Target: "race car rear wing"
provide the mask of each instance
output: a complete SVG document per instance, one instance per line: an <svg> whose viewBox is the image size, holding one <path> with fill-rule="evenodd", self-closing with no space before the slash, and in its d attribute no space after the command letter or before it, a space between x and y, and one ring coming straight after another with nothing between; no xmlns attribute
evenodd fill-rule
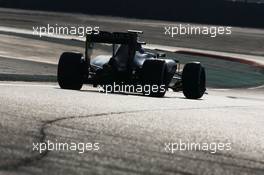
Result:
<svg viewBox="0 0 264 175"><path fill-rule="evenodd" d="M131 30L127 32L116 32L110 33L112 32L101 31L98 33L93 33L86 36L85 58L87 61L89 56L89 55L88 51L91 46L92 43L100 43L109 44L113 44L113 55L114 53L114 45L117 44L127 44L132 46L132 47L137 45L138 44L146 44L143 42L139 42L138 39L138 35L144 33L140 31Z"/></svg>
<svg viewBox="0 0 264 175"><path fill-rule="evenodd" d="M128 32L128 33L119 32L115 32L111 33L111 32L100 31L99 33L93 33L89 35L87 35L86 40L86 42L91 43L99 43L116 44L131 44L135 43L136 45L138 35L137 34L137 33Z"/></svg>

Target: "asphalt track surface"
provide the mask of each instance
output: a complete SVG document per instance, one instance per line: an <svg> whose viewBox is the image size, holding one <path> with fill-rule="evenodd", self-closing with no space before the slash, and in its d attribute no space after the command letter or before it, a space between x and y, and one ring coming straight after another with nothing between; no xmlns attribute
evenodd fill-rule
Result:
<svg viewBox="0 0 264 175"><path fill-rule="evenodd" d="M263 174L264 168L263 155L263 132L263 107L264 103L263 92L249 91L220 91L208 90L209 94L201 100L186 100L182 94L169 92L165 98L152 98L134 95L98 93L96 88L84 87L82 91L60 90L57 85L49 84L41 84L0 82L1 89L0 93L1 99L0 111L1 119L1 151L0 166L1 174ZM49 141L53 142L66 143L86 143L95 142L100 143L100 151L90 151L80 154L76 151L46 151L41 154L33 149L33 143L46 142ZM169 142L178 143L182 142L205 143L231 143L233 149L229 151L219 151L214 154L204 151L175 151L174 154L166 152L164 144Z"/></svg>
<svg viewBox="0 0 264 175"><path fill-rule="evenodd" d="M264 121L263 115L264 99L263 86L231 89L215 89L209 88L203 99L199 100L188 100L180 93L168 92L164 98L153 98L140 95L124 94L106 94L98 92L97 88L86 86L80 91L61 90L56 83L50 82L56 74L56 63L60 53L73 47L77 50L81 50L80 45L74 46L55 42L34 40L5 34L1 36L0 81L0 174L117 174L220 174L257 174L262 175L264 171L264 131L263 127ZM40 153L34 149L33 144L48 142L57 143L99 143L100 150L86 151L81 155L78 151L46 150ZM165 149L165 143L181 143L231 143L231 150L219 150L215 153L202 150L179 150L172 153ZM263 75L257 71L253 74L249 73L252 68L245 67L242 71L239 66L234 63L223 73L232 76L231 66L236 68L237 74L249 75L255 77ZM28 23L17 19L17 26ZM253 85L261 84L261 78L258 83L252 81ZM211 74L221 77L211 69ZM212 69L213 63L207 65ZM29 45L31 49L26 49ZM221 86L216 84L216 88Z"/></svg>

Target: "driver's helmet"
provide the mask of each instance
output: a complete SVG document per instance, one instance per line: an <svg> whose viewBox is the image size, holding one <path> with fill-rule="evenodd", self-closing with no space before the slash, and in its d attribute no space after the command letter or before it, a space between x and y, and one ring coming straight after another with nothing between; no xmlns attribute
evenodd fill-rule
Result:
<svg viewBox="0 0 264 175"><path fill-rule="evenodd" d="M136 51L137 51L142 54L144 53L144 49L143 49L141 44L137 43L136 46Z"/></svg>

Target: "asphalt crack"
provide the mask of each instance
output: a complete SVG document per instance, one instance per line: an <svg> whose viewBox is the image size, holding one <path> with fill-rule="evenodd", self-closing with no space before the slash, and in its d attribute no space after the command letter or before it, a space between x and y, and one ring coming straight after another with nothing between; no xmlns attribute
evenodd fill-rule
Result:
<svg viewBox="0 0 264 175"><path fill-rule="evenodd" d="M227 108L225 107L232 108L247 108L247 106L220 106L222 107L218 107L196 108L183 108L169 109L163 108L165 109L145 110L138 110L132 111L116 112L102 113L94 114L83 116L74 116L58 118L56 119L43 122L43 123L40 128L40 135L39 142L42 143L46 143L46 140L45 142L47 136L45 131L52 125L55 123L65 120L79 119L84 118L90 118L106 116L115 115L128 114L152 111L173 110L171 111L178 110L193 110L202 109ZM41 160L46 157L49 153L48 149L47 149L43 152L35 156L29 157L19 160L19 162L12 164L0 166L0 170L9 171L14 171L20 168L21 167L29 166ZM233 164L228 164L224 163L224 165L239 168L262 172L264 170L261 168L255 168L244 166ZM231 156L219 155L218 156L230 158L240 160L247 161L264 165L264 162L247 159L240 158ZM223 164L223 162L221 162L197 158L194 159L195 160L219 164ZM181 174L190 175L191 173L180 171L176 171L176 172ZM193 158L191 157L179 155L174 155L177 156L182 157L188 159L193 160Z"/></svg>

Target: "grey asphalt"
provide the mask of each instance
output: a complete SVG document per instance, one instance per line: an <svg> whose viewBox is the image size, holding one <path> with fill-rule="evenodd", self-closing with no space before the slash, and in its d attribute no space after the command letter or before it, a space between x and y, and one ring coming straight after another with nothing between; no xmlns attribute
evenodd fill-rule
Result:
<svg viewBox="0 0 264 175"><path fill-rule="evenodd" d="M165 98L153 98L134 95L116 94L105 95L90 87L84 87L82 91L60 90L56 84L21 83L0 82L0 114L1 118L0 123L1 142L0 173L5 174L220 174L264 174L264 165L263 110L264 102L263 91L252 90L220 91L212 90L201 100L186 100L182 94L169 92ZM76 151L47 151L41 154L33 150L33 143L41 143L48 141L62 143L99 143L101 148L97 151L90 151L80 154ZM231 150L218 151L214 154L207 151L194 150L188 151L176 151L172 154L165 150L165 143L179 143L180 140L187 143L231 143Z"/></svg>
<svg viewBox="0 0 264 175"><path fill-rule="evenodd" d="M6 58L0 57L0 81L28 81L30 82L35 81L42 82L40 81L49 82L56 82L57 80L56 74L57 72L57 65L45 63L30 61L18 59Z"/></svg>

